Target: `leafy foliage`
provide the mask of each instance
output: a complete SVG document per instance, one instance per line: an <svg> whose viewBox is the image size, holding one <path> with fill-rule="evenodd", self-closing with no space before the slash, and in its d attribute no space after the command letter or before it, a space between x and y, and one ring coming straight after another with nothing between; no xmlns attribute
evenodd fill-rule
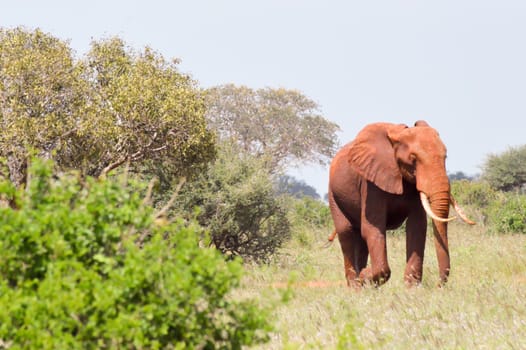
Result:
<svg viewBox="0 0 526 350"><path fill-rule="evenodd" d="M459 204L467 211L468 217L472 217L475 221L484 225L490 225L490 215L491 217L490 208L496 200L499 194L499 192L494 189L485 181L472 181L464 179L451 182L451 192Z"/></svg>
<svg viewBox="0 0 526 350"><path fill-rule="evenodd" d="M91 165L88 172L96 176L109 167L118 165L125 161L147 160L157 165L167 163L175 167L177 174L186 173L195 165L211 160L214 155L214 137L208 130L204 116L204 102L195 83L189 77L177 72L177 61L168 62L159 54L148 48L138 53L126 49L124 42L116 37L105 41L93 43L86 62L89 80L99 99L99 111L102 115L104 127L97 129L90 125L94 140L98 141L95 150L98 162Z"/></svg>
<svg viewBox="0 0 526 350"><path fill-rule="evenodd" d="M491 207L489 212L491 221L493 225L492 229L498 233L521 233L526 234L526 195L511 193L502 193Z"/></svg>
<svg viewBox="0 0 526 350"><path fill-rule="evenodd" d="M482 181L478 181L460 180L460 181L451 181L451 191L455 197L456 201L463 204L481 209L488 208L496 199L499 193L493 189L488 182Z"/></svg>
<svg viewBox="0 0 526 350"><path fill-rule="evenodd" d="M218 133L222 139L233 139L247 152L258 157L262 156L269 157L271 169L281 169L293 162L302 163L315 162L326 164L334 154L338 145L336 133L339 129L337 125L323 118L319 113L317 104L298 91L293 90L265 88L256 90L243 86L237 86L230 84L207 89L207 102L208 108L207 117L211 125Z"/></svg>
<svg viewBox="0 0 526 350"><path fill-rule="evenodd" d="M518 193L498 191L492 188L488 182L482 181L472 181L462 180L452 182L451 190L457 201L465 205L469 212L479 216L482 220L477 220L487 225L490 231L501 233L526 233L526 196Z"/></svg>
<svg viewBox="0 0 526 350"><path fill-rule="evenodd" d="M31 32L19 28L12 30L0 30L0 120L2 131L0 138L0 155L8 158L11 180L18 185L25 181L25 166L26 146L30 145L47 156L76 139L75 143L82 143L78 138L83 134L82 130L74 132L78 127L78 118L84 115L90 115L85 97L89 90L87 84L82 78L82 72L74 61L71 50L65 43L38 30Z"/></svg>
<svg viewBox="0 0 526 350"><path fill-rule="evenodd" d="M332 229L333 225L329 208L327 204L319 200L305 196L300 198L290 198L288 202L289 210L289 219L291 223L291 233L292 239L304 246L310 246L314 242L319 242L321 237L325 238Z"/></svg>
<svg viewBox="0 0 526 350"><path fill-rule="evenodd" d="M276 196L273 187L273 182L268 169L263 161L240 151L235 144L224 143L220 148L217 159L209 168L207 172L202 174L193 182L185 186L179 197L179 210L181 214L191 211L194 207L199 207L197 218L200 224L210 231L210 244L224 253L258 261L268 260L279 246L289 237L289 225L286 214L286 208Z"/></svg>
<svg viewBox="0 0 526 350"><path fill-rule="evenodd" d="M299 199L293 200L293 212L296 218L306 224L311 225L315 227L328 227L332 225L332 221L330 212L329 208L327 204L319 200L308 197L303 197Z"/></svg>
<svg viewBox="0 0 526 350"><path fill-rule="evenodd" d="M18 186L25 181L25 163L29 149L35 149L43 156L54 159L58 167L81 169L88 175L99 176L127 162L135 168L150 171L161 164L174 176L191 173L214 157L214 137L206 126L204 100L194 81L177 71L177 61L168 61L149 48L137 53L127 48L121 39L114 38L92 43L91 49L84 59L75 59L68 44L39 30L31 31L18 28L11 30L0 30L0 121L3 132L0 138L0 155L8 158L10 179Z"/></svg>
<svg viewBox="0 0 526 350"><path fill-rule="evenodd" d="M518 147L512 147L500 154L489 154L483 166L483 178L489 182L491 186L499 190L508 191L520 189L526 184L526 145Z"/></svg>
<svg viewBox="0 0 526 350"><path fill-rule="evenodd" d="M200 229L179 221L158 226L153 221L152 208L144 205L135 186L108 180L80 179L78 175L69 174L53 180L50 165L36 161L30 172L28 191L17 190L8 180L0 182L0 194L15 201L20 209L0 208L0 325L0 345L9 348L59 349L74 348L97 349L113 348L144 349L176 348L239 349L244 344L248 345L264 341L269 327L263 311L250 300L234 300L227 294L239 284L242 268L239 261L226 262L215 249L199 248ZM150 238L139 248L135 241L146 232Z"/></svg>

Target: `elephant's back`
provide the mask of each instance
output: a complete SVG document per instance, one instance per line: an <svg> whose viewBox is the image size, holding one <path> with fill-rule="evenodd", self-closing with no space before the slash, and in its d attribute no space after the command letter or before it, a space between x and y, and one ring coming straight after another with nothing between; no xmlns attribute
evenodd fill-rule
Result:
<svg viewBox="0 0 526 350"><path fill-rule="evenodd" d="M330 165L329 182L329 188L330 184L338 180L343 174L342 174L346 169L350 167L348 159L350 149L352 142L349 142L340 149L336 154L332 160Z"/></svg>
<svg viewBox="0 0 526 350"><path fill-rule="evenodd" d="M351 167L348 159L348 155L350 143L342 148L335 156L331 162L329 180L329 196L334 201L333 205L337 205L340 211L341 211L349 218L359 219L360 207L361 203L360 196L360 187L363 180L361 176Z"/></svg>

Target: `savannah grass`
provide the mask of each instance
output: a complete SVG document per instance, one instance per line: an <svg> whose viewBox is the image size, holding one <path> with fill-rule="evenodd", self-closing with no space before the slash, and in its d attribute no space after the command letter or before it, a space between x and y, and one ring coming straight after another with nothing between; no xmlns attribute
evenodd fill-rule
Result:
<svg viewBox="0 0 526 350"><path fill-rule="evenodd" d="M282 250L279 258L270 265L249 267L239 294L258 297L263 305L271 306L275 329L270 342L257 349L526 349L526 234L489 234L482 226L469 227L460 223L452 223L449 231L452 272L448 284L442 288L437 287L438 271L432 235L428 233L423 282L419 287L407 289L402 281L405 264L405 235L400 233L388 233L388 256L392 272L391 279L380 288L368 287L358 291L349 289L344 283L342 256L338 241L328 248L322 248L328 232L317 232L310 242L294 241ZM280 297L288 300L281 303Z"/></svg>

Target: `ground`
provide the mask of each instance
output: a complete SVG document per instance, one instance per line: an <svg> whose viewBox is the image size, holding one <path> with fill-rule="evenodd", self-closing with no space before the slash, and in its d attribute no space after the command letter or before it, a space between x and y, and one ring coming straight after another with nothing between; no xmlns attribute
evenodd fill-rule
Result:
<svg viewBox="0 0 526 350"><path fill-rule="evenodd" d="M272 307L272 318L275 322L276 331L272 335L271 341L257 349L344 349L348 348L379 349L526 349L526 239L526 235L491 235L481 226L470 227L461 223L453 223L450 227L451 278L445 288L437 288L438 271L432 238L427 241L423 283L420 287L407 289L403 282L405 255L405 238L403 234L390 234L388 241L388 254L392 272L391 279L380 288L367 287L360 291L351 290L345 286L341 252L337 240L328 248L323 248L328 233L319 233L308 243L292 242L282 250L279 258L270 265L249 267L240 290L236 292L241 296L255 296L265 305ZM287 299L287 303L281 303L280 299Z"/></svg>

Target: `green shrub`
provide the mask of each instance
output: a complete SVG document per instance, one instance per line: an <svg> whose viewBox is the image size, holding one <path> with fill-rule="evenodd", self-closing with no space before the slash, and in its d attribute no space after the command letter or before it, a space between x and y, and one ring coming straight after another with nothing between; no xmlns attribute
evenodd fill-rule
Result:
<svg viewBox="0 0 526 350"><path fill-rule="evenodd" d="M479 221L475 216L475 221L482 222L487 225L490 232L503 233L526 233L526 196L512 192L504 192L496 190L487 182L483 181L473 181L461 180L459 181L453 181L451 190L457 201L471 214L479 217Z"/></svg>
<svg viewBox="0 0 526 350"><path fill-rule="evenodd" d="M233 145L224 143L215 162L211 164L208 170L192 182L183 187L179 197L178 210L183 215L198 207L198 213L197 217L200 224L210 232L210 244L222 252L231 256L240 256L246 259L257 261L267 261L290 235L289 224L287 217L286 207L275 194L271 174L263 159L246 154Z"/></svg>
<svg viewBox="0 0 526 350"><path fill-rule="evenodd" d="M143 204L137 187L109 180L82 179L70 173L53 180L50 165L36 160L29 171L30 179L26 190L16 190L6 181L0 182L0 196L14 201L19 209L0 207L0 348L30 349L160 349L204 348L238 349L244 344L249 345L265 341L269 330L265 313L250 300L234 300L228 293L239 284L242 268L239 261L226 262L216 250L199 248L199 237L203 235L196 226L179 221L156 224L152 218L153 209ZM149 236L138 248L137 238Z"/></svg>
<svg viewBox="0 0 526 350"><path fill-rule="evenodd" d="M495 190L487 181L472 181L464 179L451 182L451 191L455 198L462 208L464 208L469 218L482 225L492 225L490 209L499 196L500 192Z"/></svg>
<svg viewBox="0 0 526 350"><path fill-rule="evenodd" d="M289 217L291 224L291 235L294 240L304 246L308 246L317 241L325 239L333 228L332 224L332 220L329 208L327 204L311 197L304 196L300 198L288 197Z"/></svg>
<svg viewBox="0 0 526 350"><path fill-rule="evenodd" d="M327 204L319 200L310 197L305 196L301 198L294 200L293 210L295 215L295 222L302 223L314 226L314 227L325 228L332 224L330 211Z"/></svg>
<svg viewBox="0 0 526 350"><path fill-rule="evenodd" d="M490 205L497 199L498 192L492 188L488 182L480 181L459 180L451 182L451 190L457 202L463 206L469 206L481 209L487 208Z"/></svg>
<svg viewBox="0 0 526 350"><path fill-rule="evenodd" d="M499 197L492 205L489 212L492 229L498 233L522 233L526 234L526 195L522 195L513 193L502 193Z"/></svg>

